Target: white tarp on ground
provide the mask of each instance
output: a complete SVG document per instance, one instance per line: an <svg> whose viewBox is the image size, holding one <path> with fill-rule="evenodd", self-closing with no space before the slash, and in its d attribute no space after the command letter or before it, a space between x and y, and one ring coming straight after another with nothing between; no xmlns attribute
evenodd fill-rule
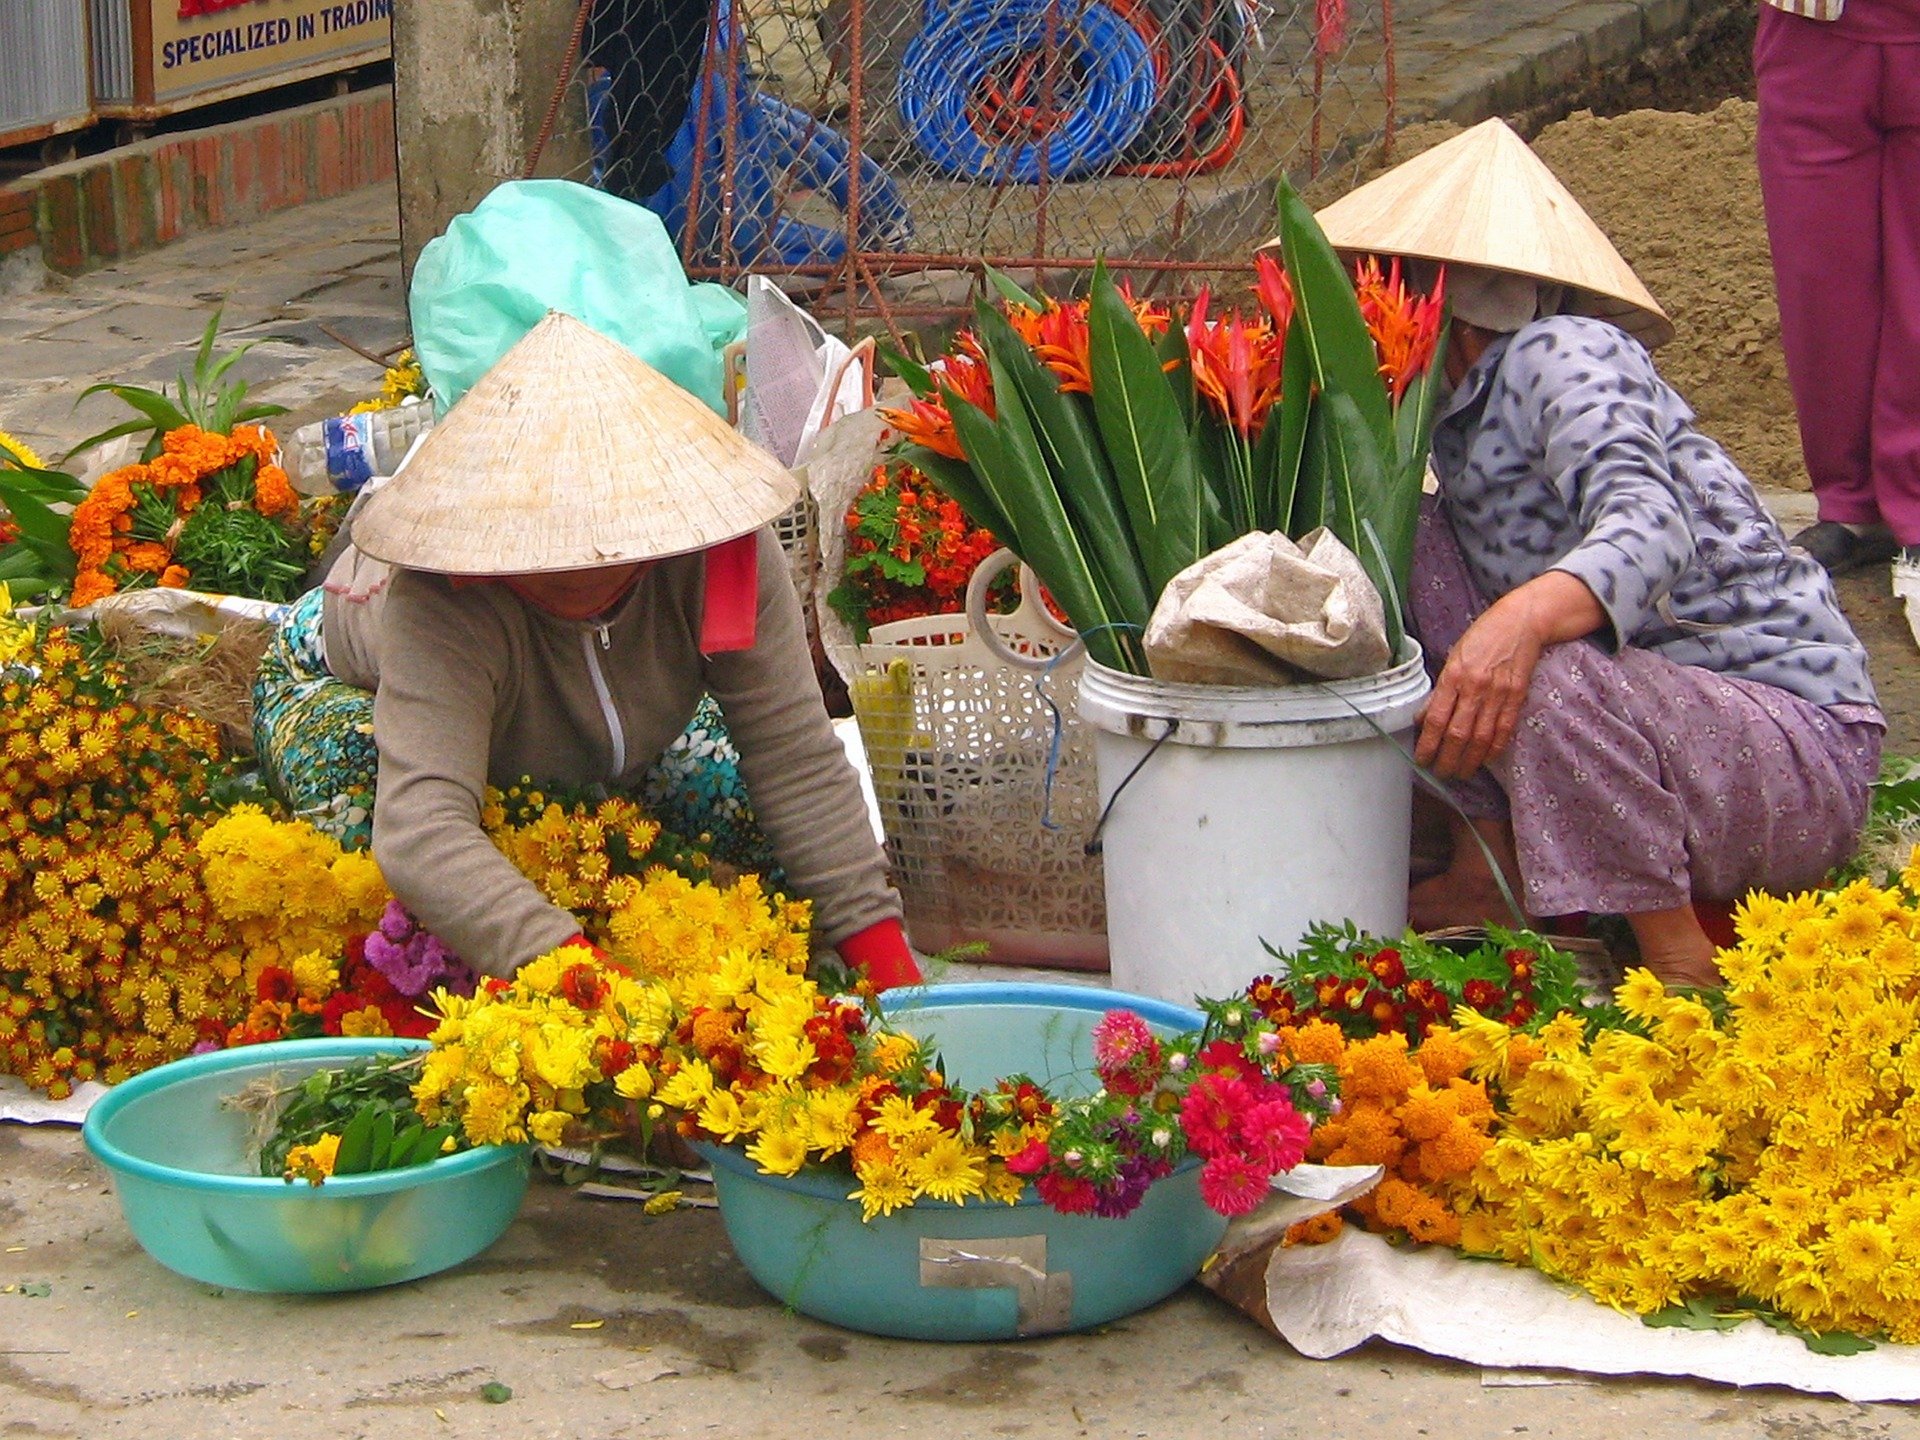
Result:
<svg viewBox="0 0 1920 1440"><path fill-rule="evenodd" d="M1438 1356L1499 1370L1556 1370L1596 1374L1692 1377L1735 1386L1775 1385L1862 1402L1920 1400L1920 1347L1886 1344L1850 1357L1811 1353L1799 1339L1751 1321L1725 1332L1652 1328L1530 1270L1465 1258L1438 1247L1397 1247L1350 1227L1329 1245L1247 1249L1206 1277L1207 1283L1311 1359L1333 1358L1376 1337Z"/></svg>
<svg viewBox="0 0 1920 1440"><path fill-rule="evenodd" d="M76 1088L73 1095L64 1100L52 1101L39 1092L28 1088L22 1080L12 1076L0 1075L0 1122L31 1124L53 1123L76 1126L82 1123L91 1104L107 1092L107 1087L95 1082L86 1082Z"/></svg>

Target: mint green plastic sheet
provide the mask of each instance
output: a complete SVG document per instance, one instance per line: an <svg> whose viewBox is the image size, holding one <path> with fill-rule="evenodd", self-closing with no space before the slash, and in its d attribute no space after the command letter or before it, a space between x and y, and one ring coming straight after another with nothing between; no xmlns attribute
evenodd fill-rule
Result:
<svg viewBox="0 0 1920 1440"><path fill-rule="evenodd" d="M724 415L722 350L745 333L745 305L732 291L714 284L689 284L674 245L657 215L643 207L572 181L536 180L504 183L425 246L415 267L409 302L416 352L441 416L551 309L572 315L626 348Z"/></svg>

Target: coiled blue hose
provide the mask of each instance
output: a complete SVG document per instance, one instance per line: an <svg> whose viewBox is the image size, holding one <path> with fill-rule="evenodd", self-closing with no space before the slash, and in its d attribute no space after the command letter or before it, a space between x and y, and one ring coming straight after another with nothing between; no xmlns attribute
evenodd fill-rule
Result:
<svg viewBox="0 0 1920 1440"><path fill-rule="evenodd" d="M958 0L916 36L902 59L898 100L901 117L914 143L934 166L958 178L1033 183L1040 179L1044 149L1046 174L1052 179L1068 179L1112 166L1142 130L1158 101L1158 88L1146 42L1124 18L1100 3L1088 3L1075 18L1063 16L1059 0ZM981 135L973 109L975 93L1003 67L1047 47L1050 26L1055 47L1073 77L1052 102L1068 114L1040 141L1016 141Z"/></svg>

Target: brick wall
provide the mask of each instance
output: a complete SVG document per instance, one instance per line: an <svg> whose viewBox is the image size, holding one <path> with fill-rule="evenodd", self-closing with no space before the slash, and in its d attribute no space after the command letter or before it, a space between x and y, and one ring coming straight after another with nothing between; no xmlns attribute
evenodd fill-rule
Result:
<svg viewBox="0 0 1920 1440"><path fill-rule="evenodd" d="M380 88L202 131L164 136L45 170L0 188L0 259L37 245L45 265L62 273L79 273L200 231L216 229L395 178L392 90Z"/></svg>

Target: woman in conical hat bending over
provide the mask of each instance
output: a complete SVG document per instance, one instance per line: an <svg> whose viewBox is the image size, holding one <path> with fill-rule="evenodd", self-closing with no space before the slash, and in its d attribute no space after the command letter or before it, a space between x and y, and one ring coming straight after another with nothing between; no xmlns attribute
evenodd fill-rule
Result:
<svg viewBox="0 0 1920 1440"><path fill-rule="evenodd" d="M363 501L325 586L297 606L267 654L256 690L256 738L272 784L296 810L371 848L393 892L429 930L482 972L503 976L578 934L576 917L556 907L494 847L481 825L484 790L528 777L555 786L644 793L659 820L718 834L717 853L752 864L740 846L763 832L795 893L815 903L815 932L882 988L919 980L856 776L832 730L815 680L798 602L769 522L794 502L799 485L788 472L631 353L574 319L551 313L466 394L392 481ZM713 701L724 714L753 809L704 782L725 739L688 722Z"/></svg>
<svg viewBox="0 0 1920 1440"><path fill-rule="evenodd" d="M1454 325L1432 455L1440 496L1423 517L1408 608L1437 678L1416 744L1418 758L1448 780L1536 918L1580 913L1625 915L1649 967L1670 982L1718 984L1713 948L1694 906L1814 885L1856 845L1885 730L1863 649L1842 614L1825 570L1789 544L1751 485L1656 371L1649 351L1674 333L1658 304L1571 196L1512 131L1496 119L1403 164L1319 215L1337 249L1445 265ZM1456 816L1451 868L1413 887L1414 924L1476 923L1507 916L1481 851Z"/></svg>

